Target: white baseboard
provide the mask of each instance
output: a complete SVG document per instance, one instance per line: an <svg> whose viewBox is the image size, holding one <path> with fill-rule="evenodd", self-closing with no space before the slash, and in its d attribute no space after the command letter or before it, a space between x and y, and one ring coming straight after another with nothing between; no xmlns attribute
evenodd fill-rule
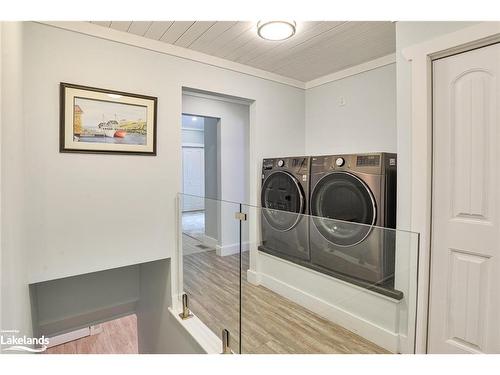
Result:
<svg viewBox="0 0 500 375"><path fill-rule="evenodd" d="M248 269L247 272L247 280L249 283L257 286L261 284L261 282L260 273L250 269Z"/></svg>
<svg viewBox="0 0 500 375"><path fill-rule="evenodd" d="M266 287L317 314L363 337L392 352L407 351L400 346L399 327L400 301L354 285L277 257L261 252L256 252L256 270L249 270L247 274L249 282Z"/></svg>
<svg viewBox="0 0 500 375"><path fill-rule="evenodd" d="M239 243L236 243L227 245L222 246L218 245L215 246L216 250L216 254L219 256L224 256L233 255L239 253L240 249L240 245ZM243 252L248 251L249 247L249 242L244 242L246 243L242 243L242 250Z"/></svg>
<svg viewBox="0 0 500 375"><path fill-rule="evenodd" d="M38 322L39 333L49 337L55 337L76 331L82 329L89 329L90 325L95 325L135 313L137 309L137 298L129 301L105 307L90 311L86 311L76 315L68 316L63 317L57 320L42 320Z"/></svg>
<svg viewBox="0 0 500 375"><path fill-rule="evenodd" d="M212 248L216 248L218 245L218 240L205 234L203 236L202 242L203 240L203 244Z"/></svg>
<svg viewBox="0 0 500 375"><path fill-rule="evenodd" d="M60 345L69 342L82 338L99 334L103 331L101 323L96 325L94 325L73 331L58 335L57 336L49 337L49 343L47 346L48 348Z"/></svg>
<svg viewBox="0 0 500 375"><path fill-rule="evenodd" d="M46 346L49 348L63 344L72 341L85 337L90 336L91 332L90 327L86 327L86 328L79 329L74 331L51 337L49 337L49 344Z"/></svg>
<svg viewBox="0 0 500 375"><path fill-rule="evenodd" d="M94 325L89 327L90 332L90 336L96 335L103 332L103 328L101 324L97 324L99 325Z"/></svg>
<svg viewBox="0 0 500 375"><path fill-rule="evenodd" d="M410 341L407 335L403 334L400 334L399 337L399 348L406 348L406 350L405 351L401 350L399 351L405 353L412 354L414 353L416 349L414 346L415 342L412 340Z"/></svg>
<svg viewBox="0 0 500 375"><path fill-rule="evenodd" d="M261 285L285 297L315 313L359 335L392 352L397 352L399 339L398 335L374 324L360 317L354 315L334 305L298 289L264 273L259 275L255 275L257 280L260 280Z"/></svg>

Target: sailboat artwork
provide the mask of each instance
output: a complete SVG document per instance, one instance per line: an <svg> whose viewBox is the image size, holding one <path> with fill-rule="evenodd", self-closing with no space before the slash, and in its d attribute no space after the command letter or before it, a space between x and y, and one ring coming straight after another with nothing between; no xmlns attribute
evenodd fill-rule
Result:
<svg viewBox="0 0 500 375"><path fill-rule="evenodd" d="M61 94L64 101L64 116L61 120L61 134L65 137L61 138L61 152L69 152L85 151L92 152L125 152L145 154L154 154L156 139L156 98L101 89L97 89L67 84L61 84L62 90Z"/></svg>
<svg viewBox="0 0 500 375"><path fill-rule="evenodd" d="M126 132L126 131L119 128L119 124L117 120L116 119L116 113L115 115L115 119L106 122L104 119L104 114L103 117L103 121L99 123L98 128L103 134L106 137L112 138L115 137L120 138L124 138L127 133Z"/></svg>
<svg viewBox="0 0 500 375"><path fill-rule="evenodd" d="M147 125L146 118L147 116L146 107L134 106L111 102L104 102L95 100L76 98L74 105L75 106L74 113L81 118L74 121L75 126L74 133L77 142L117 143L141 145L146 145ZM81 124L78 128L76 124Z"/></svg>

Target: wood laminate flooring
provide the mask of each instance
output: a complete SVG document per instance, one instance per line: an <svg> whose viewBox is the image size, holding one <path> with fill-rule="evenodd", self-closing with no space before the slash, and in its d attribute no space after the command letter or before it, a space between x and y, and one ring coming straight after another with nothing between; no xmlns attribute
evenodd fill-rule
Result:
<svg viewBox="0 0 500 375"><path fill-rule="evenodd" d="M246 281L246 270L248 270L248 251L242 254L242 292L242 318L241 322L242 342L242 353L286 353L295 354L318 353L360 354L379 353L390 353L384 349L344 328L327 320L295 303L264 287L251 284ZM190 309L213 331L219 336L224 328L229 330L231 337L231 348L238 353L239 311L239 255L217 256L214 249L184 255L184 288L190 299ZM192 242L186 241L193 247Z"/></svg>
<svg viewBox="0 0 500 375"><path fill-rule="evenodd" d="M95 335L85 337L50 348L43 353L50 354L138 354L137 329L137 319L135 314L120 318L100 324L103 331Z"/></svg>
<svg viewBox="0 0 500 375"><path fill-rule="evenodd" d="M384 349L336 324L331 322L266 288L248 283L245 276L248 269L248 251L242 254L242 307L241 331L242 335L242 353L282 354L321 353L357 354L380 353L389 353ZM197 241L185 238L184 244L192 247L190 254L183 257L184 267L184 289L190 298L190 308L212 331L219 335L225 327L231 334L231 348L238 353L239 313L239 255L221 257L216 255L215 250L207 250L196 246ZM131 315L118 319L102 323L102 332L96 335L86 337L48 349L45 353L50 354L138 354L136 315Z"/></svg>

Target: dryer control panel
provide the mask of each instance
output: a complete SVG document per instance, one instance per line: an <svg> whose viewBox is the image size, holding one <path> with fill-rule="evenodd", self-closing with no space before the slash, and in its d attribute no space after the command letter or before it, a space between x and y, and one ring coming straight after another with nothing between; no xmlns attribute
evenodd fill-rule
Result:
<svg viewBox="0 0 500 375"><path fill-rule="evenodd" d="M356 157L356 166L359 167L366 167L368 166L373 167L378 166L380 165L380 161L381 155L360 155Z"/></svg>
<svg viewBox="0 0 500 375"><path fill-rule="evenodd" d="M262 167L263 171L269 171L273 169L278 168L286 169L293 173L308 173L309 167L309 157L285 157L287 158L264 159Z"/></svg>

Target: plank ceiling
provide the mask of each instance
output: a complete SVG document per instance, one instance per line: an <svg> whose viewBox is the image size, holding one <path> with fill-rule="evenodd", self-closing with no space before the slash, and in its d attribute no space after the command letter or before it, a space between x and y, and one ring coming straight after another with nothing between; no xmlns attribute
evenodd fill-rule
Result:
<svg viewBox="0 0 500 375"><path fill-rule="evenodd" d="M306 82L313 79L395 52L395 24L391 22L343 22L339 21L303 22L298 23L296 35L283 42L266 41L256 35L256 22L230 21L92 21L92 23L201 52Z"/></svg>

